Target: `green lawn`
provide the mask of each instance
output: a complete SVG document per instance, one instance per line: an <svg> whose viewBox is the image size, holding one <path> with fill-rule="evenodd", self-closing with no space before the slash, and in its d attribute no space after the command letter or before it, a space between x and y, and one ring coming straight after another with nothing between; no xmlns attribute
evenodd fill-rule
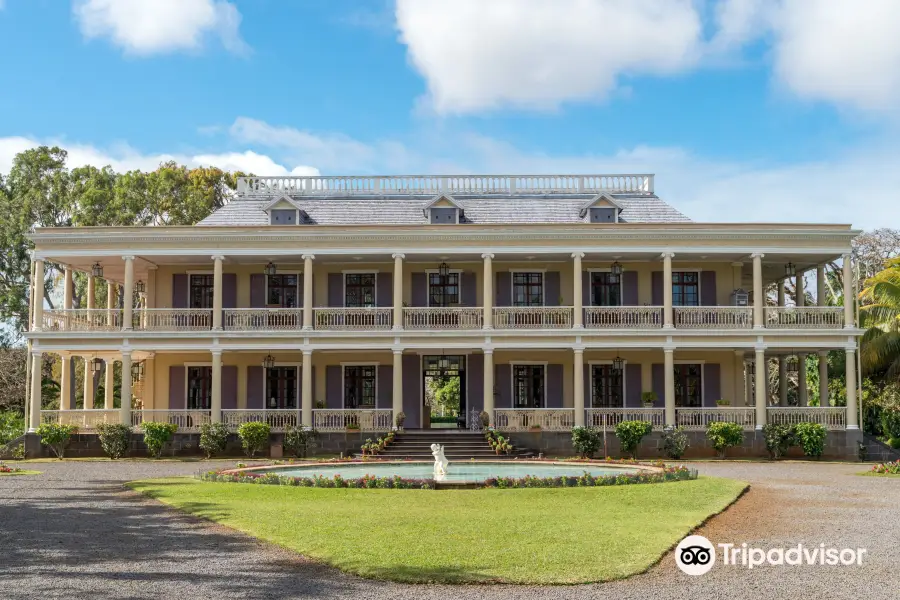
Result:
<svg viewBox="0 0 900 600"><path fill-rule="evenodd" d="M442 490L366 490L304 488L250 484L208 483L182 478L136 481L128 486L178 508L285 547L350 572L367 577L414 582L447 582L582 583L620 578L644 571L708 516L724 509L747 487L744 482L706 477L693 481L591 488Z"/></svg>

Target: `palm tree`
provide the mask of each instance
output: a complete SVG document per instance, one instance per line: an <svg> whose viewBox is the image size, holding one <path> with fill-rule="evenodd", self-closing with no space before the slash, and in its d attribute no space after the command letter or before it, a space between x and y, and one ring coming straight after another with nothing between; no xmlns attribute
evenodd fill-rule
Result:
<svg viewBox="0 0 900 600"><path fill-rule="evenodd" d="M864 372L871 374L882 374L886 379L895 381L900 380L900 259L894 259L886 264L885 269L866 281L865 287L860 294L860 313L862 325L868 329L862 339L861 356Z"/></svg>

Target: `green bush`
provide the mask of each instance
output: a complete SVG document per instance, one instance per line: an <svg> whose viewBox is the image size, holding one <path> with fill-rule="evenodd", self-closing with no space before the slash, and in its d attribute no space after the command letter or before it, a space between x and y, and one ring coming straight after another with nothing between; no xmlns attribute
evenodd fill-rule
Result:
<svg viewBox="0 0 900 600"><path fill-rule="evenodd" d="M636 458L637 449L642 439L652 431L652 426L649 422L641 421L623 421L616 425L615 432L616 437L619 439L623 452L630 455L632 458Z"/></svg>
<svg viewBox="0 0 900 600"><path fill-rule="evenodd" d="M7 444L24 433L25 429L25 420L23 415L16 411L0 411L0 446Z"/></svg>
<svg viewBox="0 0 900 600"><path fill-rule="evenodd" d="M127 453L129 449L131 436L131 428L121 424L99 423L97 427L98 436L104 453L111 459L118 459L124 457Z"/></svg>
<svg viewBox="0 0 900 600"><path fill-rule="evenodd" d="M71 440L71 436L78 432L78 426L54 423L49 423L38 426L37 433L41 439L41 443L48 446L60 460L64 457L65 450Z"/></svg>
<svg viewBox="0 0 900 600"><path fill-rule="evenodd" d="M793 427L788 425L768 424L763 427L763 433L767 450L774 461L786 455L789 448L795 444L795 435Z"/></svg>
<svg viewBox="0 0 900 600"><path fill-rule="evenodd" d="M582 458L592 458L595 453L600 449L602 442L602 438L601 434L597 429L581 426L577 426L572 429L572 443L574 448Z"/></svg>
<svg viewBox="0 0 900 600"><path fill-rule="evenodd" d="M881 417L880 419L883 433L889 445L894 448L900 447L900 407L896 406L882 407Z"/></svg>
<svg viewBox="0 0 900 600"><path fill-rule="evenodd" d="M165 445L173 436L178 428L176 424L154 422L146 422L141 425L144 435L144 442L151 456L155 458L159 458Z"/></svg>
<svg viewBox="0 0 900 600"><path fill-rule="evenodd" d="M707 437L722 459L725 457L727 448L743 444L743 427L737 423L723 422L710 422L707 427Z"/></svg>
<svg viewBox="0 0 900 600"><path fill-rule="evenodd" d="M223 423L203 423L200 428L200 432L199 447L204 451L206 458L211 458L216 455L223 453L225 449L229 432L228 426Z"/></svg>
<svg viewBox="0 0 900 600"><path fill-rule="evenodd" d="M900 449L900 437L892 437L887 440L887 443L891 448L896 449Z"/></svg>
<svg viewBox="0 0 900 600"><path fill-rule="evenodd" d="M271 429L267 423L257 422L248 422L241 425L238 430L238 434L241 440L244 450L248 457L252 458L258 453L268 447L270 437Z"/></svg>
<svg viewBox="0 0 900 600"><path fill-rule="evenodd" d="M299 427L291 427L285 431L283 445L285 453L300 458L306 457L308 451L314 446L318 433L316 430Z"/></svg>
<svg viewBox="0 0 900 600"><path fill-rule="evenodd" d="M823 425L816 423L798 423L794 428L797 441L802 448L806 456L814 457L818 457L822 455L824 451L824 444L827 434L827 430Z"/></svg>
<svg viewBox="0 0 900 600"><path fill-rule="evenodd" d="M663 452L671 459L681 459L689 445L688 437L683 427L673 427L669 426L664 429L663 436Z"/></svg>

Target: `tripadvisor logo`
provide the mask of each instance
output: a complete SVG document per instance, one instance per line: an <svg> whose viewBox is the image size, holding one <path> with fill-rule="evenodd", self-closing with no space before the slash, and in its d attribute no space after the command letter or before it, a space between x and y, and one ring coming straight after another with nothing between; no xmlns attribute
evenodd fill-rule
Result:
<svg viewBox="0 0 900 600"><path fill-rule="evenodd" d="M675 553L676 564L681 571L692 576L702 575L710 571L716 562L716 546L721 552L722 565L735 566L751 569L761 566L798 566L803 565L836 566L862 565L863 557L868 551L863 548L848 548L840 549L819 544L818 546L806 546L801 544L788 548L772 548L767 550L742 544L721 543L714 546L705 536L691 535L683 539L676 548Z"/></svg>

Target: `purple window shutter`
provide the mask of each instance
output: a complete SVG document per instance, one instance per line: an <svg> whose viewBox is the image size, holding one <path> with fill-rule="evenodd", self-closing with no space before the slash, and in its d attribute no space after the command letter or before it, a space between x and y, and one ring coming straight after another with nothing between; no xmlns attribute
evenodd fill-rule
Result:
<svg viewBox="0 0 900 600"><path fill-rule="evenodd" d="M312 383L311 387L313 396L313 408L315 409L318 405L318 401L316 387L316 369L314 365L311 369L311 379ZM301 383L302 386L302 380Z"/></svg>
<svg viewBox="0 0 900 600"><path fill-rule="evenodd" d="M496 274L496 283L494 291L495 299L495 305L499 307L509 307L512 303L511 297L512 295L512 274L508 271L498 271Z"/></svg>
<svg viewBox="0 0 900 600"><path fill-rule="evenodd" d="M664 306L664 275L662 271L655 271L651 273L652 295L652 306Z"/></svg>
<svg viewBox="0 0 900 600"><path fill-rule="evenodd" d="M592 306L591 289L590 285L591 281L591 274L587 271L582 271L581 277L582 279L582 305L585 307Z"/></svg>
<svg viewBox="0 0 900 600"><path fill-rule="evenodd" d="M182 366L170 366L169 373L169 397L168 408L171 410L181 410L186 409L186 367Z"/></svg>
<svg viewBox="0 0 900 600"><path fill-rule="evenodd" d="M716 271L702 271L700 274L700 294L701 292L700 303L701 306L717 306L717 300L716 277Z"/></svg>
<svg viewBox="0 0 900 600"><path fill-rule="evenodd" d="M461 306L472 307L479 306L477 298L477 290L476 277L474 272L465 271L461 275Z"/></svg>
<svg viewBox="0 0 900 600"><path fill-rule="evenodd" d="M562 408L564 404L563 393L563 365L559 364L549 364L547 367L547 378L545 408Z"/></svg>
<svg viewBox="0 0 900 600"><path fill-rule="evenodd" d="M545 293L544 304L546 306L559 306L560 304L561 289L560 284L560 272L556 271L551 271L544 274L544 289Z"/></svg>
<svg viewBox="0 0 900 600"><path fill-rule="evenodd" d="M638 273L634 271L625 271L622 275L622 306L636 306L639 304L638 295Z"/></svg>
<svg viewBox="0 0 900 600"><path fill-rule="evenodd" d="M189 290L188 275L183 273L173 274L172 291L172 308L188 308L188 296Z"/></svg>
<svg viewBox="0 0 900 600"><path fill-rule="evenodd" d="M304 277L302 273L298 275L298 292L296 306L293 308L302 308L304 300Z"/></svg>
<svg viewBox="0 0 900 600"><path fill-rule="evenodd" d="M344 299L343 274L341 273L328 273L328 307L344 307L345 297Z"/></svg>
<svg viewBox="0 0 900 600"><path fill-rule="evenodd" d="M702 405L706 407L716 407L716 400L722 399L721 392L721 372L720 365L707 363L702 366L703 401Z"/></svg>
<svg viewBox="0 0 900 600"><path fill-rule="evenodd" d="M402 356L403 404L403 411L406 417L404 427L409 428L419 428L421 424L421 413L423 384L421 378L420 356L407 354Z"/></svg>
<svg viewBox="0 0 900 600"><path fill-rule="evenodd" d="M629 408L638 408L642 406L641 400L642 388L642 365L638 363L629 363L625 365L625 389L626 393L625 402L625 406Z"/></svg>
<svg viewBox="0 0 900 600"><path fill-rule="evenodd" d="M483 410L484 402L484 360L483 355L470 355L466 356L466 374L467 378L466 403L466 411L474 409L480 412Z"/></svg>
<svg viewBox="0 0 900 600"><path fill-rule="evenodd" d="M237 366L231 365L223 365L221 378L222 394L222 409L237 409Z"/></svg>
<svg viewBox="0 0 900 600"><path fill-rule="evenodd" d="M428 291L426 273L424 272L411 272L411 306L416 307L426 307L428 303Z"/></svg>
<svg viewBox="0 0 900 600"><path fill-rule="evenodd" d="M393 278L392 273L376 273L376 302L378 307L393 307Z"/></svg>
<svg viewBox="0 0 900 600"><path fill-rule="evenodd" d="M247 409L262 409L264 406L264 368L261 366L249 366L247 370Z"/></svg>
<svg viewBox="0 0 900 600"><path fill-rule="evenodd" d="M584 400L584 406L587 408L592 408L591 370L594 368L592 365L584 364L582 376L583 380Z"/></svg>
<svg viewBox="0 0 900 600"><path fill-rule="evenodd" d="M252 273L250 276L250 308L266 308L266 303L265 293L266 291L266 275L262 273Z"/></svg>
<svg viewBox="0 0 900 600"><path fill-rule="evenodd" d="M495 408L512 408L512 392L511 369L511 365L507 364L499 364L495 366L495 389L497 393L495 395Z"/></svg>
<svg viewBox="0 0 900 600"><path fill-rule="evenodd" d="M376 407L381 408L388 409L392 408L393 372L393 367L388 365L379 365L377 373Z"/></svg>
<svg viewBox="0 0 900 600"><path fill-rule="evenodd" d="M237 275L234 273L223 273L222 286L222 305L223 309L232 309L237 308Z"/></svg>
<svg viewBox="0 0 900 600"><path fill-rule="evenodd" d="M339 365L330 365L326 367L326 408L331 409L339 409L343 408L343 384L342 367Z"/></svg>
<svg viewBox="0 0 900 600"><path fill-rule="evenodd" d="M652 391L656 392L657 396L657 400L654 404L655 407L663 407L665 404L665 364L652 364Z"/></svg>

